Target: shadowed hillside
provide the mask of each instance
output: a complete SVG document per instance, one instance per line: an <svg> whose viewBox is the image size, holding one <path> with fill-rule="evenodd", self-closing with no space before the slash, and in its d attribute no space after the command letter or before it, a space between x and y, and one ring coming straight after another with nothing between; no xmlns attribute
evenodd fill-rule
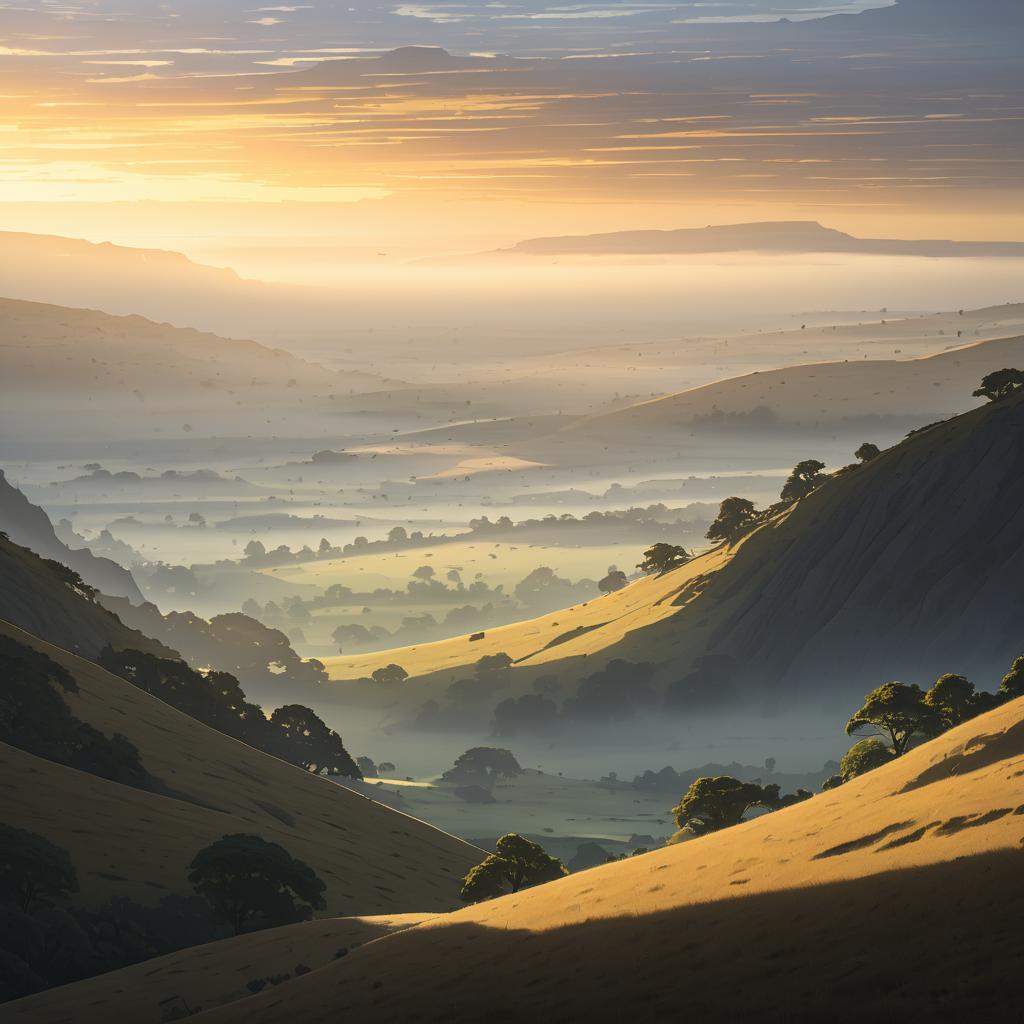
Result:
<svg viewBox="0 0 1024 1024"><path fill-rule="evenodd" d="M0 530L18 545L29 549L42 557L57 560L79 574L87 584L110 596L126 598L134 604L142 604L144 599L130 573L112 560L96 556L87 548L73 550L57 538L50 520L44 510L28 501L24 494L9 482L0 469Z"/></svg>
<svg viewBox="0 0 1024 1024"><path fill-rule="evenodd" d="M927 1004L929 1021L1013 1020L1019 1008L1020 920L1024 897L1020 884L1024 806L1019 777L1024 769L1024 702L1018 700L927 743L897 761L805 802L690 842L594 869L432 920L375 941L272 992L198 1015L208 1024L317 1024L352 1018L367 1021L663 1020L678 1015L681 1000L699 1020L819 1021L914 1020ZM131 975L114 974L82 989L114 1013ZM71 990L33 1001L34 1022L57 1021L47 1001L66 1008ZM225 944L210 949L211 959L232 949Z"/></svg>
<svg viewBox="0 0 1024 1024"><path fill-rule="evenodd" d="M478 852L467 843L215 731L100 668L0 622L0 633L41 651L70 672L79 689L64 698L74 716L108 736L119 732L140 750L142 765L154 781L155 791L132 788L0 744L0 759L6 784L3 819L9 825L43 835L68 851L79 876L80 902L93 908L111 897L125 896L149 905L169 893L191 894L187 867L200 849L225 835L242 831L276 842L312 867L327 885L327 908L332 915L443 910L457 904L458 880L475 860Z"/></svg>

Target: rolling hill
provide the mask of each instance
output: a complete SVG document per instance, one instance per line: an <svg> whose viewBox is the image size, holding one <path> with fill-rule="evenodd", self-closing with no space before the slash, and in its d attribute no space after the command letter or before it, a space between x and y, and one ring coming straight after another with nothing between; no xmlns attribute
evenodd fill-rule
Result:
<svg viewBox="0 0 1024 1024"><path fill-rule="evenodd" d="M113 316L102 312L10 299L0 299L0 356L5 370L0 385L0 427L7 436L35 439L67 435L70 422L77 438L134 427L145 437L162 431L180 437L195 430L267 433L268 419L288 412L295 430L336 415L335 399L382 386L383 378L354 371L339 373L262 344L154 322L139 316Z"/></svg>
<svg viewBox="0 0 1024 1024"><path fill-rule="evenodd" d="M348 1018L364 1021L604 1021L673 1019L683 1003L695 1019L710 1021L898 1021L1016 1020L1019 1015L1020 922L1024 893L1019 883L1024 829L1024 702L1019 699L911 751L901 759L809 801L714 834L451 913L384 936L279 988L196 1015L205 1024L322 1024ZM139 1002L140 971L135 968L11 1006L12 1018L56 1024L79 997L97 1001L109 1017ZM218 960L227 974L238 960L231 942L183 955L182 970L201 963L196 990L205 992ZM174 989L187 995L190 983L185 974ZM281 970L291 969L290 950L280 958Z"/></svg>
<svg viewBox="0 0 1024 1024"><path fill-rule="evenodd" d="M918 256L934 258L949 257L1024 257L1024 243L1004 242L859 238L812 221L779 221L747 223L667 230L630 230L586 235L541 237L522 241L500 253L525 256L576 255L689 255L746 251L785 253L834 253Z"/></svg>
<svg viewBox="0 0 1024 1024"><path fill-rule="evenodd" d="M893 677L929 683L945 671L963 672L983 682L998 679L1023 647L1019 580L1024 567L1024 450L1018 441L1024 428L1024 397L1019 394L919 432L867 464L834 477L803 500L775 514L734 547L720 547L661 577L648 577L616 593L538 619L489 631L479 642L464 637L418 647L326 661L332 679L351 679L394 661L417 677L400 694L409 707L429 698L444 704L449 683L467 676L480 656L504 651L516 662L501 698L528 691L538 676L556 674L566 695L574 683L614 659L657 664L652 684L660 698L686 714L746 704L762 710L809 704L835 713L875 684ZM480 701L481 715L490 714L494 702Z"/></svg>
<svg viewBox="0 0 1024 1024"><path fill-rule="evenodd" d="M688 429L748 431L811 429L827 426L848 428L901 425L960 412L978 401L970 396L985 374L1009 366L1024 365L1024 336L1014 336L952 347L928 356L911 359L866 359L796 365L735 377L571 423L562 429L568 436L592 439L658 443L658 437ZM894 345L903 345L899 328L892 331Z"/></svg>
<svg viewBox="0 0 1024 1024"><path fill-rule="evenodd" d="M188 894L187 867L199 849L229 833L251 832L278 843L312 867L325 882L328 913L349 915L446 910L456 904L460 878L478 858L479 851L459 839L218 733L90 662L71 655L3 622L0 633L43 652L72 673L80 692L64 697L75 717L106 734L121 733L139 749L144 767L160 786L156 792L124 786L0 744L4 786L4 822L45 836L68 851L79 875L81 905L95 907L118 895L151 905L168 893Z"/></svg>

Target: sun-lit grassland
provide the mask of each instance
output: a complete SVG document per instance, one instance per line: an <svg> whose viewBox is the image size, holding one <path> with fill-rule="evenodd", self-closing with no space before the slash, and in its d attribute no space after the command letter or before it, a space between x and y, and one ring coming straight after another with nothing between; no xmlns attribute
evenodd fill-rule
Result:
<svg viewBox="0 0 1024 1024"><path fill-rule="evenodd" d="M458 541L403 551L358 555L331 561L320 561L263 570L265 574L288 583L309 584L324 587L339 583L361 592L380 587L403 590L415 570L424 565L432 567L440 580L455 570L467 585L480 578L492 588L502 584L508 592L537 566L548 566L560 576L574 581L585 578L599 580L613 563L629 574L642 557L642 546L637 543L570 547L479 541Z"/></svg>
<svg viewBox="0 0 1024 1024"><path fill-rule="evenodd" d="M697 578L720 569L732 556L735 550L718 548L663 576L648 576L611 595L601 595L562 611L486 631L484 637L474 641L467 636L364 655L342 656L324 659L331 679L348 680L367 676L375 669L390 662L401 664L413 677L441 674L450 682L453 674L472 665L484 655L506 652L518 665L539 668L560 662L571 662L602 651L625 638L629 633L678 614L682 606L674 601L691 590Z"/></svg>

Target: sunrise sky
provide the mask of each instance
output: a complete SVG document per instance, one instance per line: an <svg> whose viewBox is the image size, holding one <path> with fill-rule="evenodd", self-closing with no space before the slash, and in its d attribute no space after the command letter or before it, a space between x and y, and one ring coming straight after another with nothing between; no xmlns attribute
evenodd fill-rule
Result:
<svg viewBox="0 0 1024 1024"><path fill-rule="evenodd" d="M689 225L759 219L815 219L862 234L1008 239L1024 232L1020 198L1024 96L1014 59L975 61L971 49L891 39L853 19L804 20L888 4L758 0L557 5L543 2L421 4L324 2L269 6L222 0L192 7L149 0L0 3L0 229L45 232L205 252L275 240L284 247L323 240L353 255L383 249L405 256L507 244L530 234Z"/></svg>

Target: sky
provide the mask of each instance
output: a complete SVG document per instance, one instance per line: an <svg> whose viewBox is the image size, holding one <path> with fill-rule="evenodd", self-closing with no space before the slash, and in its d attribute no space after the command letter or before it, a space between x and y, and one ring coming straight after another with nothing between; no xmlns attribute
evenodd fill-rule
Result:
<svg viewBox="0 0 1024 1024"><path fill-rule="evenodd" d="M1024 83L1013 39L879 33L852 17L820 22L820 16L888 5L818 0L556 4L537 0L484 3L368 3L350 0L272 5L216 0L193 6L141 0L0 3L0 229L35 231L226 256L252 246L318 247L355 257L386 251L404 258L507 244L531 235L773 219L814 219L865 235L979 238L1024 238L1020 198Z"/></svg>

